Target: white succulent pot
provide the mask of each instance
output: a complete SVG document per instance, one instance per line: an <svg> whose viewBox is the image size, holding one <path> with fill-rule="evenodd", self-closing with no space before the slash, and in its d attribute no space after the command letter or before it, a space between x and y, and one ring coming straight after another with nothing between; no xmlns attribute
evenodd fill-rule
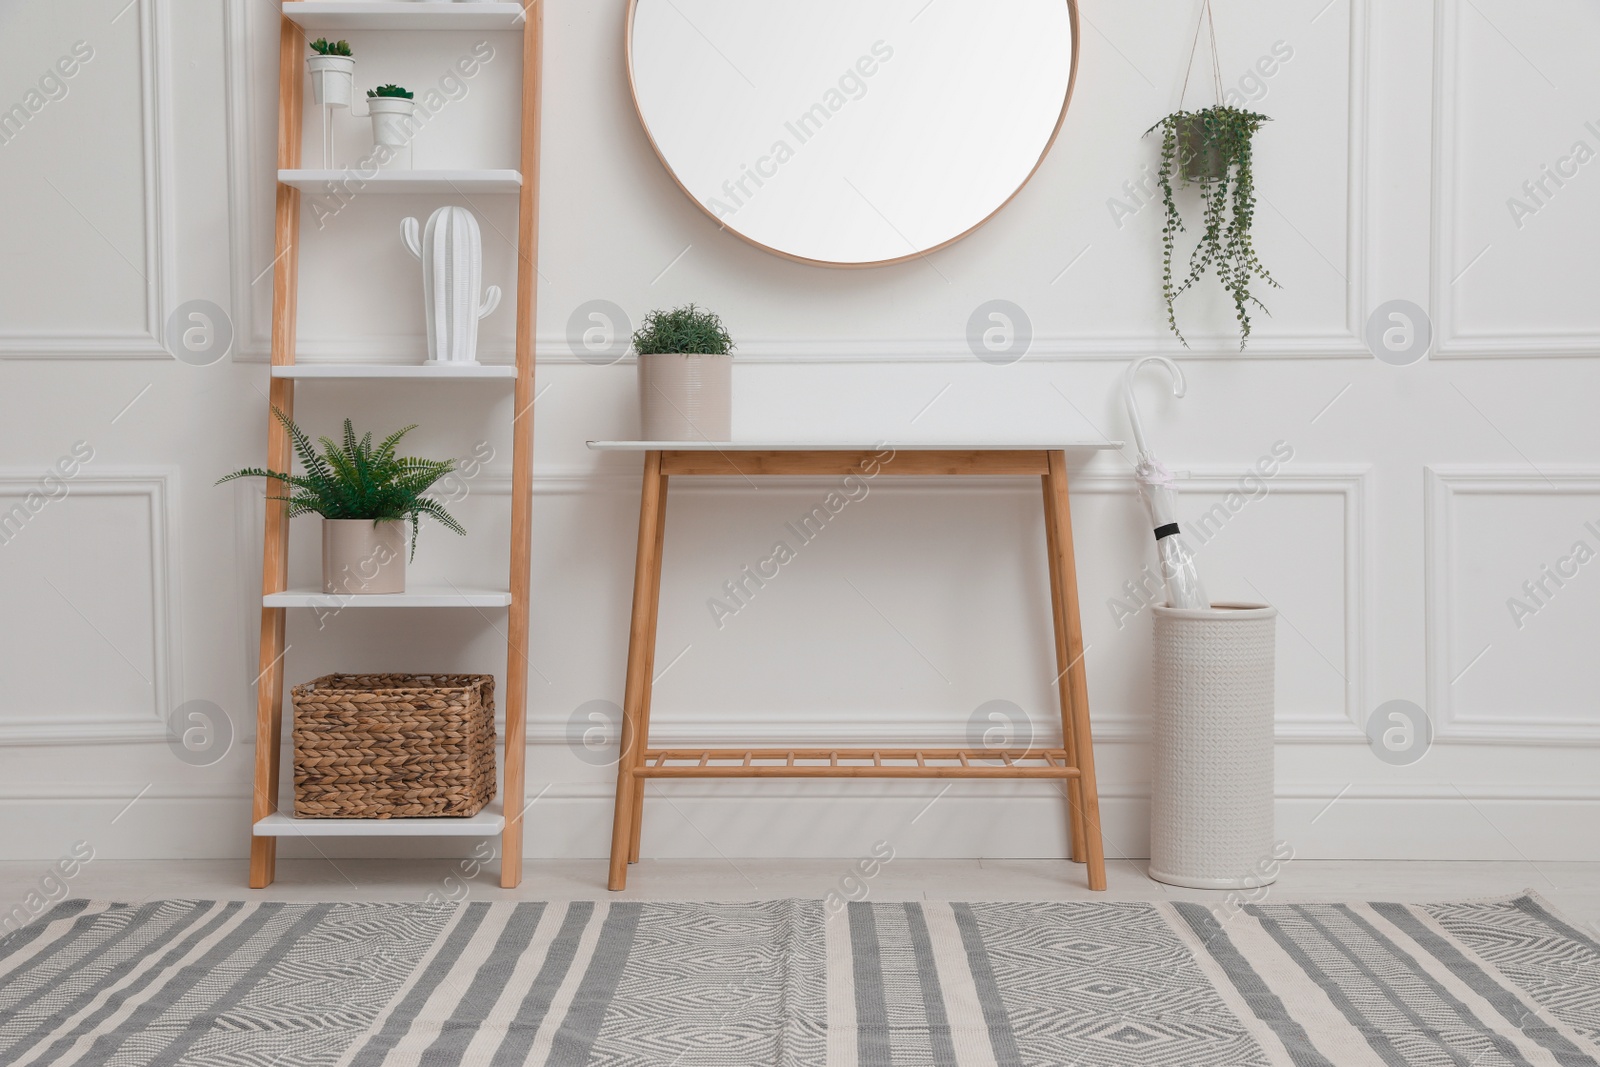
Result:
<svg viewBox="0 0 1600 1067"><path fill-rule="evenodd" d="M500 303L501 291L497 286L489 286L479 301L482 276L481 232L474 215L464 207L444 206L434 212L423 229L414 217L403 220L402 235L406 248L421 261L429 364L475 364L479 320L491 313Z"/></svg>
<svg viewBox="0 0 1600 1067"><path fill-rule="evenodd" d="M351 108L355 97L354 78L354 61L352 57L314 55L307 58L315 103L320 106Z"/></svg>
<svg viewBox="0 0 1600 1067"><path fill-rule="evenodd" d="M1274 838L1274 760L1275 608L1262 605L1220 604L1204 610L1154 606L1155 678L1150 878L1169 884L1200 889L1251 889L1274 882L1283 861Z"/></svg>
<svg viewBox="0 0 1600 1067"><path fill-rule="evenodd" d="M731 439L731 355L656 353L638 356L638 375L643 439L653 441L727 441Z"/></svg>
<svg viewBox="0 0 1600 1067"><path fill-rule="evenodd" d="M324 519L322 527L323 588L325 593L342 595L404 593L407 550L407 523L403 521L344 520Z"/></svg>
<svg viewBox="0 0 1600 1067"><path fill-rule="evenodd" d="M415 99L384 97L368 97L368 105L372 123L374 144L397 148L405 146L411 142L416 130L414 121Z"/></svg>

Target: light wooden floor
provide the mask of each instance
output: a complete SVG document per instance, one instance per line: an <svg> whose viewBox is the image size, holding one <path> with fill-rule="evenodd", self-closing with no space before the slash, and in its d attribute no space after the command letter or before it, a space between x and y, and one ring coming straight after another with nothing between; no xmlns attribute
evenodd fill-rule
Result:
<svg viewBox="0 0 1600 1067"><path fill-rule="evenodd" d="M898 858L883 864L874 878L861 879L852 860L647 860L632 869L628 889L613 899L738 900L838 895L882 901L929 899L995 900L1008 899L1200 900L1221 903L1227 894L1178 889L1150 881L1137 861L1108 861L1109 892L1095 895L1086 891L1082 866L1047 860L933 860ZM163 897L308 901L424 899L431 893L475 899L606 899L606 860L530 861L519 890L500 890L494 868L470 880L461 880L460 860L282 860L277 882L265 891L244 888L245 861L92 861L70 882L70 896L134 902ZM1337 861L1290 860L1265 900L1455 900L1507 895L1532 888L1563 913L1600 937L1600 863ZM43 862L0 862L0 908L8 908L36 890L49 865Z"/></svg>

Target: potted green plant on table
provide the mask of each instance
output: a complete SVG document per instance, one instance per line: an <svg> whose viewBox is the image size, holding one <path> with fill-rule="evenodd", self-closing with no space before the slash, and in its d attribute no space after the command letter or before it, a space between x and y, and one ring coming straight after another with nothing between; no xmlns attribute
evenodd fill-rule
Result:
<svg viewBox="0 0 1600 1067"><path fill-rule="evenodd" d="M392 147L403 147L409 143L415 131L413 119L415 103L413 93L400 86L391 84L382 86L367 92L369 114L372 120L374 144Z"/></svg>
<svg viewBox="0 0 1600 1067"><path fill-rule="evenodd" d="M348 42L343 40L331 42L323 37L309 43L313 54L307 58L315 103L320 106L333 107L351 107L354 100L354 70L353 53Z"/></svg>
<svg viewBox="0 0 1600 1067"><path fill-rule="evenodd" d="M405 592L405 523L411 526L411 555L413 559L421 516L426 513L457 534L466 532L438 501L424 495L441 478L455 469L455 462L396 456L397 445L415 426L400 428L375 446L370 431L358 439L350 419L344 421L342 444L322 436L320 454L307 434L277 407L273 413L288 431L305 473L279 472L261 468L245 468L221 478L217 484L243 478L263 477L284 487L289 495L270 498L288 503L290 518L311 514L322 515L323 592L343 594L400 593Z"/></svg>
<svg viewBox="0 0 1600 1067"><path fill-rule="evenodd" d="M1252 290L1256 281L1278 286L1256 255L1252 231L1256 200L1253 166L1253 137L1269 119L1265 115L1224 104L1210 0L1203 0L1201 22L1210 25L1211 56L1218 104L1192 111L1180 107L1144 132L1161 131L1159 183L1165 212L1163 232L1163 293L1170 329L1187 348L1188 343L1176 321L1175 300L1212 271L1233 299L1242 351L1251 333L1251 307L1267 310ZM1203 208L1203 230L1189 257L1186 273L1179 281L1174 268L1178 234L1186 231L1174 184L1181 188L1198 184Z"/></svg>
<svg viewBox="0 0 1600 1067"><path fill-rule="evenodd" d="M736 347L718 315L692 304L675 309L651 311L634 335L633 342L637 352L643 439L653 441L728 441L731 437L731 352Z"/></svg>

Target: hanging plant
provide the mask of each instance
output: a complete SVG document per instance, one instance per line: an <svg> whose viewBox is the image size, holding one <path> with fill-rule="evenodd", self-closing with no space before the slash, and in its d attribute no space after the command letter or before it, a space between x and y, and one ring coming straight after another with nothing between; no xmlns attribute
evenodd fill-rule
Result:
<svg viewBox="0 0 1600 1067"><path fill-rule="evenodd" d="M1144 132L1162 131L1160 166L1158 176L1165 212L1163 232L1163 294L1171 330L1187 348L1188 344L1176 321L1175 300L1211 271L1233 298L1242 351L1251 333L1251 307L1267 310L1251 289L1256 281L1279 287L1255 254L1252 230L1256 201L1252 154L1254 135L1270 117L1222 104L1193 111L1184 110L1180 93L1180 107ZM1204 226L1181 281L1176 278L1174 263L1178 234L1187 230L1178 205L1174 184L1181 188L1194 184L1200 186ZM1201 24L1209 24L1214 81L1219 101L1222 97L1220 70L1209 0L1203 0ZM1190 62L1191 71L1201 26L1197 26Z"/></svg>
<svg viewBox="0 0 1600 1067"><path fill-rule="evenodd" d="M1166 216L1163 232L1163 292L1171 330L1187 346L1187 342L1176 322L1174 300L1212 270L1233 299L1243 348L1251 332L1250 306L1267 310L1251 289L1256 279L1279 287L1260 261L1254 248L1252 226L1256 207L1252 159L1252 136L1269 117L1260 114L1220 105L1195 112L1178 111L1162 119L1146 133L1162 130L1161 162L1158 175ZM1176 281L1174 267L1177 234L1187 230L1178 206L1174 186L1175 177L1179 185L1201 184L1204 229L1189 259L1187 272L1181 281Z"/></svg>

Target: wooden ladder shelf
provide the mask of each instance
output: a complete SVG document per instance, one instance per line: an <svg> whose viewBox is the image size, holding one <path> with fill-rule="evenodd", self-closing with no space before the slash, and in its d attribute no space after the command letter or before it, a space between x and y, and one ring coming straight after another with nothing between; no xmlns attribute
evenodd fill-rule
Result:
<svg viewBox="0 0 1600 1067"><path fill-rule="evenodd" d="M266 510L250 871L249 886L262 889L274 881L277 837L373 834L419 836L501 833L501 885L518 886L522 869L531 539L535 320L543 3L533 0L522 3L332 3L321 0L283 0L280 36L278 139L270 403L293 418L296 381L302 378L385 377L398 381L421 378L414 366L395 366L391 375L371 366L297 374L295 367L301 206L304 91L308 40L335 29L487 30L519 32L522 55L520 185L499 171L493 173L497 191L514 191L519 198L516 341L512 435L513 444L509 595L469 593L408 596L404 606L417 607L509 602L503 707L505 720L503 784L494 811L470 820L312 820L301 826L279 809L283 715L286 603L298 600L288 590L289 521L285 505L269 500ZM287 471L293 459L288 431L269 417L268 468ZM488 371L467 377L503 377Z"/></svg>

